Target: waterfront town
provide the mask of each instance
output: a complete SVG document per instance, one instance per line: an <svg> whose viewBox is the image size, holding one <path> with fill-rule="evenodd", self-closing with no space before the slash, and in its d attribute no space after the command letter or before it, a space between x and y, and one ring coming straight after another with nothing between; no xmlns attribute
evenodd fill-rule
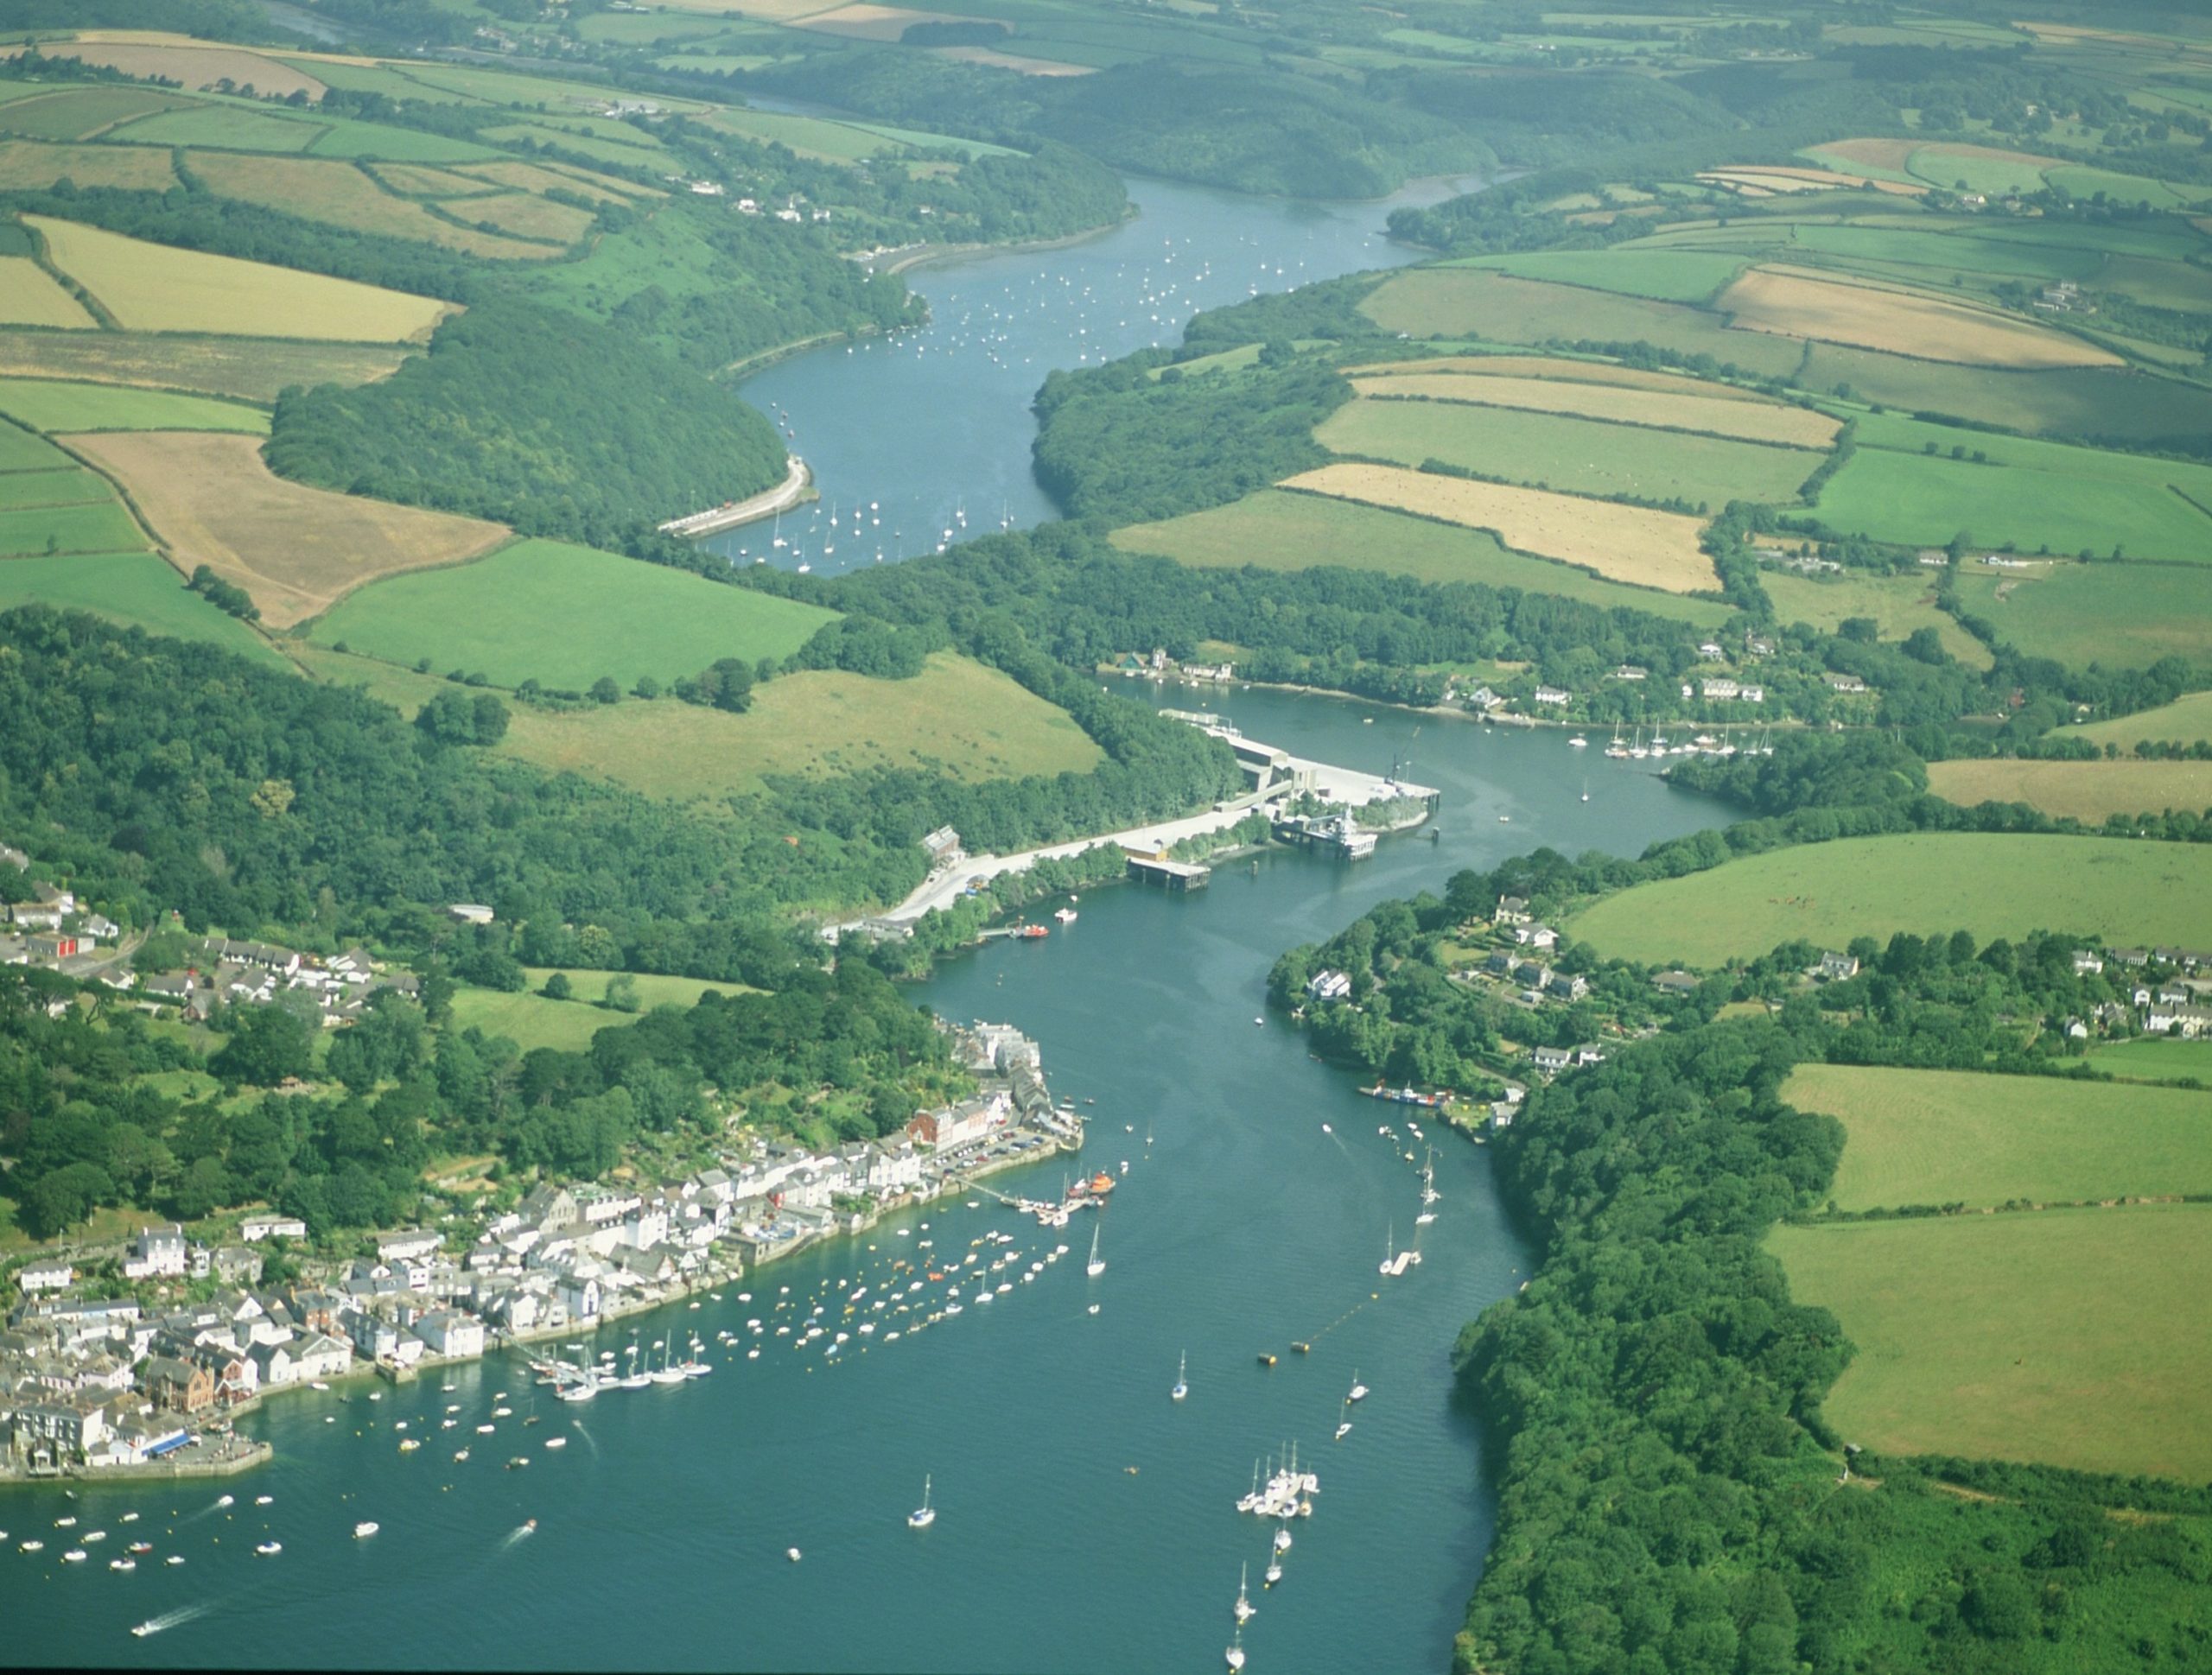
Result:
<svg viewBox="0 0 2212 1675"><path fill-rule="evenodd" d="M333 1259L305 1253L306 1223L271 1211L235 1217L232 1241L211 1244L176 1225L141 1227L119 1249L84 1248L35 1256L7 1276L16 1295L0 1336L0 1479L157 1475L255 1464L268 1452L225 1444L229 1422L277 1393L365 1372L402 1383L437 1365L476 1359L500 1345L582 1331L666 1303L823 1240L866 1229L884 1212L966 1188L978 1177L1081 1145L1083 1119L1051 1100L1036 1044L1007 1025L944 1027L976 1090L958 1102L917 1113L900 1133L817 1152L740 1131L717 1164L655 1189L619 1182L539 1183L507 1209L484 1204L442 1225L365 1234L358 1253ZM264 1285L274 1253L294 1278Z"/></svg>

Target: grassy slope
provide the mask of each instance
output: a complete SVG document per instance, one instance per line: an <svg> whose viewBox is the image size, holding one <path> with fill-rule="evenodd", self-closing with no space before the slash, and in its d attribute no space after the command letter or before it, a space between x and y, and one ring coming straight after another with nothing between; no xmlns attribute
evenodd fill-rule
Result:
<svg viewBox="0 0 2212 1675"><path fill-rule="evenodd" d="M2190 693L2169 704L2130 715L2093 723L2069 731L2069 736L2078 736L2101 746L2107 743L2118 744L2124 751L2142 740L2163 741L2174 740L2188 745L2202 739L2212 739L2212 692Z"/></svg>
<svg viewBox="0 0 2212 1675"><path fill-rule="evenodd" d="M2099 663L2109 667L2143 667L2171 655L2201 662L2212 641L2212 590L2201 567L2192 565L2084 565L2068 563L2055 566L2047 575L2022 579L1973 566L1960 579L1962 608L1992 624L1998 636L2028 653L2078 665Z"/></svg>
<svg viewBox="0 0 2212 1675"><path fill-rule="evenodd" d="M1759 578L1781 624L1804 622L1833 633L1847 617L1871 617L1879 624L1883 640L1902 640L1923 626L1934 626L1948 653L1969 666L1986 669L1994 661L1987 648L1935 604L1933 583L1920 576L1884 577L1854 570L1834 578L1817 578L1770 570Z"/></svg>
<svg viewBox="0 0 2212 1675"><path fill-rule="evenodd" d="M1796 1298L1833 1309L1859 1351L1825 1400L1826 1417L1847 1437L1896 1454L1934 1452L2032 1460L2089 1470L2152 1473L2201 1482L2212 1475L2212 1406L2202 1399L2206 1343L2212 1341L2212 1209L2193 1204L2066 1210L1777 1228L1768 1245L1784 1262Z"/></svg>
<svg viewBox="0 0 2212 1675"><path fill-rule="evenodd" d="M2041 761L2014 758L1948 760L1929 765L1930 790L1948 800L1969 807L1988 801L2026 803L2056 816L2070 816L2094 825L2113 814L2131 816L2173 809L2200 813L2212 807L2212 762Z"/></svg>
<svg viewBox="0 0 2212 1675"><path fill-rule="evenodd" d="M236 403L155 390L128 390L111 384L0 378L0 413L42 431L59 434L120 429L224 430L266 435L270 425L267 412Z"/></svg>
<svg viewBox="0 0 2212 1675"><path fill-rule="evenodd" d="M427 657L436 673L457 667L486 674L493 683L511 687L533 677L551 687L578 690L608 675L626 689L645 674L665 682L696 673L718 658L782 657L795 650L832 614L826 611L567 543L528 540L468 565L386 579L346 599L315 625L313 639L407 665Z"/></svg>
<svg viewBox="0 0 2212 1675"><path fill-rule="evenodd" d="M142 626L153 632L211 643L271 666L289 667L260 635L183 587L175 569L148 552L114 555L54 558L35 557L0 560L0 610L34 601L62 609L82 609L124 625Z"/></svg>
<svg viewBox="0 0 2212 1675"><path fill-rule="evenodd" d="M1783 1097L1800 1109L1827 1113L1843 1120L1849 1137L1829 1196L1846 1211L1960 1202L1976 1209L2017 1200L2063 1202L2135 1196L2212 1192L2212 1097L2193 1090L2075 1082L2050 1078L1810 1063L1798 1068L1783 1088Z"/></svg>
<svg viewBox="0 0 2212 1675"><path fill-rule="evenodd" d="M1604 899L1568 919L1567 930L1610 955L1655 962L1676 960L1703 967L1757 955L1795 936L1835 948L1862 934L1884 942L1897 929L1922 934L1964 927L1980 937L2019 936L2038 929L2100 935L2121 942L2212 945L2212 847L2106 838L1961 833L1901 834L1793 847L1743 859L1700 873L1639 885Z"/></svg>

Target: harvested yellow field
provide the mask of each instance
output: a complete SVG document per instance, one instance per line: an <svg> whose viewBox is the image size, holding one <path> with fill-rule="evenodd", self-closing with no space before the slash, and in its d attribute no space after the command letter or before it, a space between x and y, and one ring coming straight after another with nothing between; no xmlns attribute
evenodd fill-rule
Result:
<svg viewBox="0 0 2212 1675"><path fill-rule="evenodd" d="M110 187L124 189L163 191L178 184L168 151L152 148L9 141L0 143L0 189L47 189L66 175L81 187Z"/></svg>
<svg viewBox="0 0 2212 1675"><path fill-rule="evenodd" d="M283 630L320 613L355 587L400 571L450 564L479 555L512 538L508 530L487 522L382 503L290 484L268 472L256 436L202 432L137 432L71 437L69 445L120 483L164 544L171 562L187 574L200 562L250 593L267 626Z"/></svg>
<svg viewBox="0 0 2212 1675"><path fill-rule="evenodd" d="M1612 580L1678 593L1715 589L1719 585L1710 559L1700 548L1700 523L1693 517L1541 491L1464 479L1401 468L1346 462L1325 466L1287 479L1283 486L1398 510L1493 533L1506 546L1583 568Z"/></svg>
<svg viewBox="0 0 2212 1675"><path fill-rule="evenodd" d="M493 162L461 166L450 171L422 171L443 174L463 183L460 189L479 191L502 186L516 191L540 193L558 188L595 201L628 201L626 193L613 189L612 183L581 170L556 172L552 168L519 162ZM632 194L644 189L632 187L626 189Z"/></svg>
<svg viewBox="0 0 2212 1675"><path fill-rule="evenodd" d="M1898 196L1923 196L1929 187L1826 170L1788 168L1779 167L1709 171L1695 176L1700 181L1742 191L1764 190L1768 195L1844 189L1872 189Z"/></svg>
<svg viewBox="0 0 2212 1675"><path fill-rule="evenodd" d="M99 323L71 295L28 257L0 257L0 324L73 328L96 328Z"/></svg>
<svg viewBox="0 0 2212 1675"><path fill-rule="evenodd" d="M451 305L368 285L226 257L174 249L50 218L23 217L45 238L54 265L85 286L127 330L188 332L366 342L418 341L427 338Z"/></svg>
<svg viewBox="0 0 2212 1675"><path fill-rule="evenodd" d="M2120 358L2083 341L1942 299L1827 280L1786 270L1754 268L1723 293L1716 304L1738 329L1817 339L1925 359L2019 369L2120 365Z"/></svg>
<svg viewBox="0 0 2212 1675"><path fill-rule="evenodd" d="M241 89L250 84L257 94L288 97L296 91L318 100L326 90L325 84L289 64L246 50L190 44L79 41L41 42L41 52L48 57L74 58L137 77L161 77L194 90L208 89L226 79Z"/></svg>
<svg viewBox="0 0 2212 1675"><path fill-rule="evenodd" d="M1832 445L1841 422L1819 412L1777 403L1724 399L1542 378L1493 377L1479 378L1438 374L1353 379L1355 390L1363 397L1412 397L1440 401L1580 416L1626 424L1703 433L1807 448L1825 449Z"/></svg>
<svg viewBox="0 0 2212 1675"><path fill-rule="evenodd" d="M2133 816L2177 809L2199 814L2212 807L2212 763L2196 761L2080 761L1991 758L1939 762L1929 765L1930 790L1949 802L1970 808L1986 802L2024 803L2048 814L2100 826L2112 814Z"/></svg>
<svg viewBox="0 0 2212 1675"><path fill-rule="evenodd" d="M1449 357L1384 363L1342 369L1347 376L1382 376L1444 373L1469 377L1537 378L1693 395L1701 397L1764 403L1765 397L1725 384L1707 383L1688 377L1599 362L1523 355Z"/></svg>
<svg viewBox="0 0 2212 1675"><path fill-rule="evenodd" d="M581 187L593 189L584 195L593 195L594 192L603 191L630 199L665 199L671 194L665 190L601 174L582 166L559 161L549 161L535 165L492 164L469 167L467 173L480 168L511 168L543 169Z"/></svg>
<svg viewBox="0 0 2212 1675"><path fill-rule="evenodd" d="M422 204L389 194L352 162L194 150L186 156L190 170L218 194L332 225L429 243L489 258L544 258L550 251L454 225L434 216Z"/></svg>
<svg viewBox="0 0 2212 1675"><path fill-rule="evenodd" d="M566 244L573 244L593 225L592 213L524 193L510 193L454 202L447 212L475 223L488 223L505 232L519 237Z"/></svg>
<svg viewBox="0 0 2212 1675"><path fill-rule="evenodd" d="M412 196L436 199L474 195L488 195L495 190L493 183L457 172L426 165L402 163L374 163L365 165L370 174L390 191Z"/></svg>

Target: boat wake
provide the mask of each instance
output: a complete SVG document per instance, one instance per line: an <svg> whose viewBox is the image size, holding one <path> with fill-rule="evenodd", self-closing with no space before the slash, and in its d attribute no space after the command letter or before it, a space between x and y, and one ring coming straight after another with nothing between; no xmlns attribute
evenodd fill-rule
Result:
<svg viewBox="0 0 2212 1675"><path fill-rule="evenodd" d="M595 1459L600 1456L596 1443L582 1422L575 1422L573 1426L575 1432L586 1441Z"/></svg>
<svg viewBox="0 0 2212 1675"><path fill-rule="evenodd" d="M534 1519L517 1526L504 1538L500 1544L500 1551L510 1550L535 1532L536 1524Z"/></svg>
<svg viewBox="0 0 2212 1675"><path fill-rule="evenodd" d="M131 1631L133 1634L143 1638L181 1625L205 1614L213 1608L207 1602L199 1602L154 1617L135 1627Z"/></svg>

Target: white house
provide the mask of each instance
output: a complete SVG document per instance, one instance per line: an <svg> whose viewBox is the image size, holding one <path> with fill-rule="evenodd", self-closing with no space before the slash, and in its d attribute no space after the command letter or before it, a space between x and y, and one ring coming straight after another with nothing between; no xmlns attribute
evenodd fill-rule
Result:
<svg viewBox="0 0 2212 1675"><path fill-rule="evenodd" d="M42 1291L63 1289L72 1283L74 1277L73 1266L64 1259L32 1262L17 1272L16 1282L22 1295L29 1297Z"/></svg>
<svg viewBox="0 0 2212 1675"><path fill-rule="evenodd" d="M473 1316L453 1310L435 1310L416 1322L413 1329L434 1353L448 1357L473 1357L483 1355L485 1344L484 1324Z"/></svg>
<svg viewBox="0 0 2212 1675"><path fill-rule="evenodd" d="M271 1237L304 1239L308 1234L307 1225L300 1218L274 1214L259 1214L247 1216L241 1223L240 1238L251 1244Z"/></svg>
<svg viewBox="0 0 2212 1675"><path fill-rule="evenodd" d="M420 1229L394 1231L378 1235L376 1245L379 1260L391 1264L416 1261L435 1252L442 1242L442 1236L435 1231Z"/></svg>
<svg viewBox="0 0 2212 1675"><path fill-rule="evenodd" d="M1306 986L1309 995L1319 1002L1346 998L1351 991L1351 980L1347 974L1338 970L1325 969L1314 974Z"/></svg>
<svg viewBox="0 0 2212 1675"><path fill-rule="evenodd" d="M562 1279L556 1294L571 1320L580 1321L596 1318L601 1312L601 1286L596 1278L582 1278L569 1277Z"/></svg>
<svg viewBox="0 0 2212 1675"><path fill-rule="evenodd" d="M162 1277L181 1277L186 1273L188 1261L188 1245L181 1228L174 1225L160 1228L143 1228L136 1240L131 1253L126 1256L123 1266L124 1276L131 1279Z"/></svg>

